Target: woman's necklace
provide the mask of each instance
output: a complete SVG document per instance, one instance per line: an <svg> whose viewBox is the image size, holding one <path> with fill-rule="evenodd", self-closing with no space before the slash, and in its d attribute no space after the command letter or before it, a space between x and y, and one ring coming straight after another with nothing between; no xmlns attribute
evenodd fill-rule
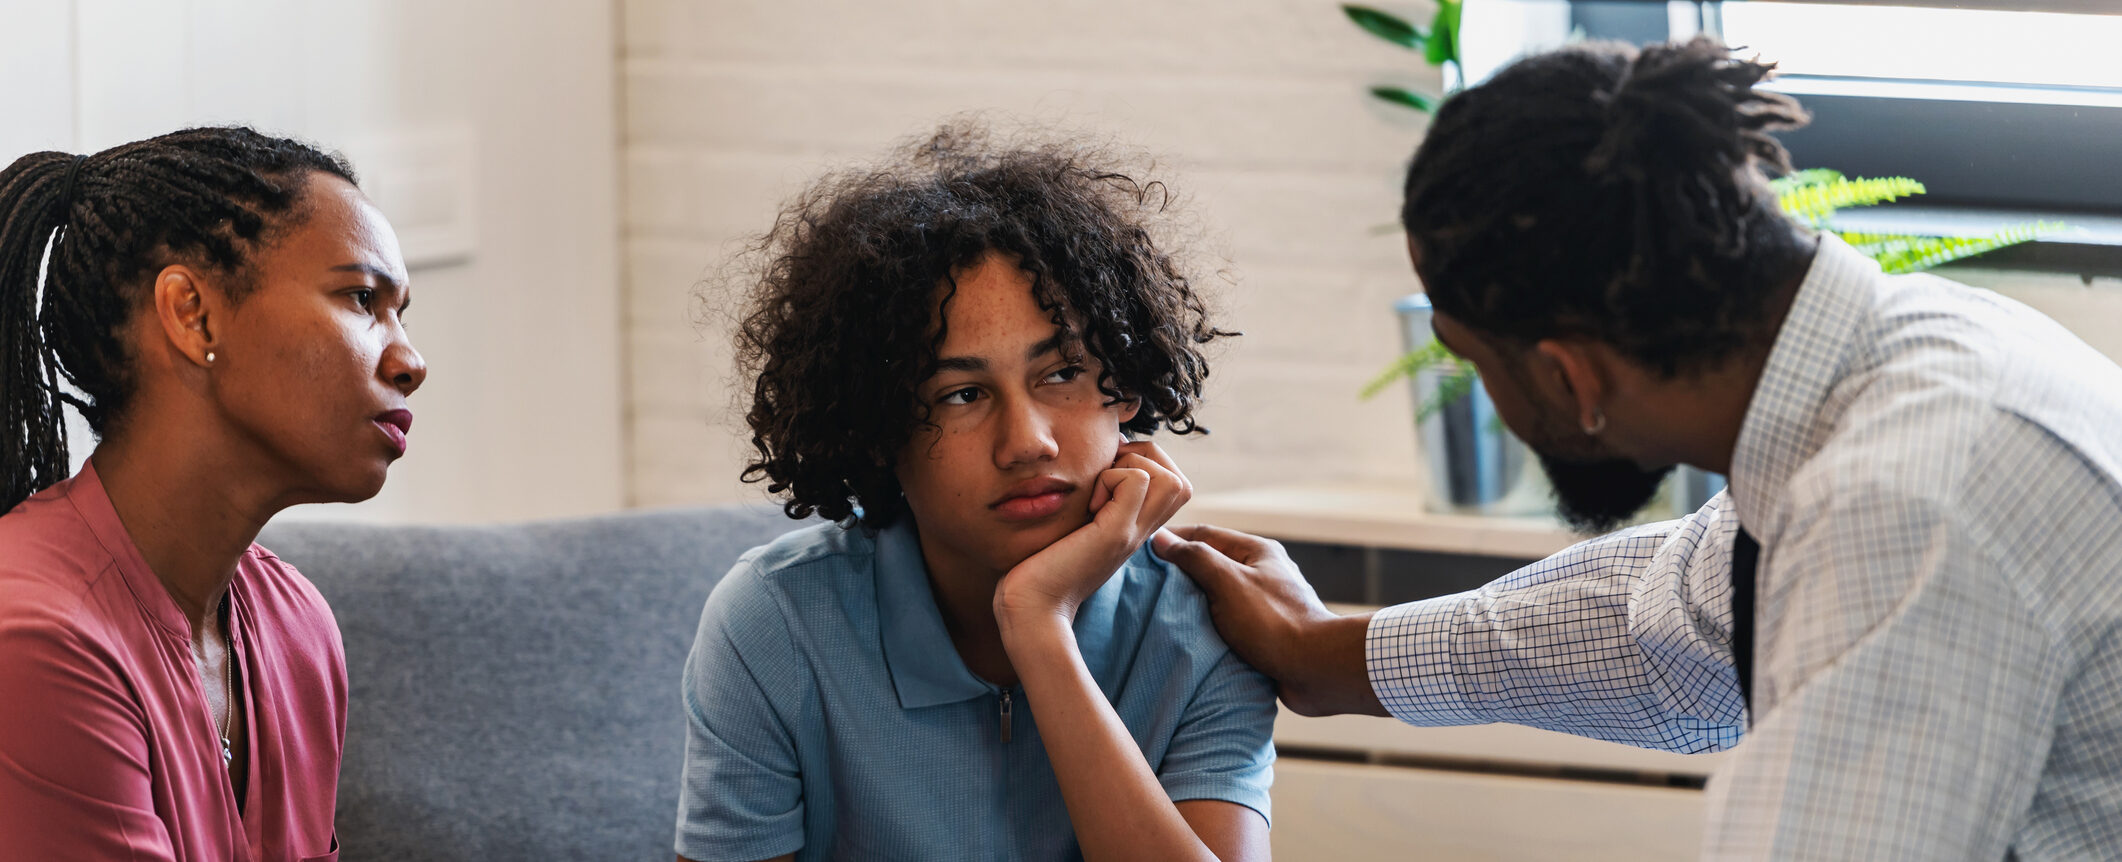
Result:
<svg viewBox="0 0 2122 862"><path fill-rule="evenodd" d="M224 761L224 768L232 767L233 757L231 734L233 715L237 707L234 699L233 680L233 664L235 660L231 639L224 634L224 697L225 709L220 731L221 749Z"/></svg>
<svg viewBox="0 0 2122 862"><path fill-rule="evenodd" d="M233 763L232 733L233 717L237 707L233 683L233 666L236 660L233 647L232 626L232 613L228 598L224 595L220 616L223 628L224 711L219 732L224 768L231 768Z"/></svg>

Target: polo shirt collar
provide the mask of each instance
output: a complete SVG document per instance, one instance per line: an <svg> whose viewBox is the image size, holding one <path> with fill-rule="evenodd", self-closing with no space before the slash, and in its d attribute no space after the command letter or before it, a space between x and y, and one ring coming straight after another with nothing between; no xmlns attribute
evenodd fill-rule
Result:
<svg viewBox="0 0 2122 862"><path fill-rule="evenodd" d="M1880 273L1878 264L1831 234L1821 234L1816 255L1782 325L1748 407L1733 454L1730 486L1741 524L1764 545L1772 544L1783 525L1779 502L1791 477L1820 449L1833 426L1832 417L1825 416L1831 392L1849 372L1852 362L1863 351L1859 329L1872 303Z"/></svg>
<svg viewBox="0 0 2122 862"><path fill-rule="evenodd" d="M874 562L878 620L885 662L902 708L913 709L956 703L996 693L999 688L979 678L964 664L948 634L931 587L916 528L910 517L904 517L876 534ZM1114 625L1122 597L1124 576L1115 576L1103 584L1080 608L1074 622L1079 650L1095 676L1104 676L1098 669L1108 667ZM1110 684L1101 678L1101 689ZM1143 555L1139 550L1130 563Z"/></svg>

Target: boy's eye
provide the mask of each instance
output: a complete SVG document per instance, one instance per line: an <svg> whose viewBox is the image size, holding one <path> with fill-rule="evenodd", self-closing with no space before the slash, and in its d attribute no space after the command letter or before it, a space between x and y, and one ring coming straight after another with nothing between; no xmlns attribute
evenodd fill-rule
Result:
<svg viewBox="0 0 2122 862"><path fill-rule="evenodd" d="M975 387L965 387L959 389L948 391L939 398L939 403L957 405L968 404L979 397L979 390Z"/></svg>
<svg viewBox="0 0 2122 862"><path fill-rule="evenodd" d="M1057 383L1066 383L1078 379L1086 370L1079 366L1067 366L1054 372L1047 377L1047 381Z"/></svg>

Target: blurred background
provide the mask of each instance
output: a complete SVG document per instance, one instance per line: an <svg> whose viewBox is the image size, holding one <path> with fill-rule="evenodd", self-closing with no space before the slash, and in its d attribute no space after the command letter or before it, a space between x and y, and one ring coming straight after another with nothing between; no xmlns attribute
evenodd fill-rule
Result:
<svg viewBox="0 0 2122 862"><path fill-rule="evenodd" d="M247 123L345 151L404 239L420 300L412 332L431 365L411 449L377 500L289 514L394 521L497 521L761 497L736 480L746 448L732 416L726 332L695 297L806 178L871 157L964 111L1112 138L1155 155L1195 224L1226 326L1246 332L1218 356L1204 418L1213 435L1175 444L1182 464L1205 492L1318 483L1420 484L1411 399L1401 386L1364 401L1356 392L1403 349L1391 303L1416 289L1393 231L1399 173L1425 127L1425 113L1366 93L1379 85L1432 97L1459 83L1420 55L1372 37L1326 0L965 2L691 2L687 0L447 0L0 0L0 155L54 149L85 152L195 123ZM1984 3L2018 13L1755 2L1713 4L1471 0L1465 7L1459 79L1476 80L1519 51L1586 37L1654 39L1711 27L1810 78L1792 89L1822 113L1822 126L1862 126L1886 104L1935 101L1920 88L1941 78L2042 88L2114 115L2116 17L2027 13L2095 3ZM1815 154L1850 173L1916 175L1945 203L1958 170L1978 188L1958 202L2077 213L2122 200L2103 162L2072 162L2114 139L2082 121L2041 126L1963 92L1946 96L1979 111L1946 121L1924 115L1858 129L1871 143L1825 142ZM2122 295L2112 291L2112 259L2052 253L2039 265L1959 274L2046 307L2109 351L2122 350ZM1414 0L1379 7L1426 28L1438 5ZM1960 139L1993 138L2003 128L2018 136L1971 155ZM1850 81L1903 89L1882 99Z"/></svg>
<svg viewBox="0 0 2122 862"><path fill-rule="evenodd" d="M418 299L410 330L431 367L409 453L378 498L358 505L305 507L283 517L425 523L509 522L653 507L762 500L762 489L737 482L748 446L735 413L720 273L809 178L868 160L965 112L1114 140L1157 157L1160 177L1178 191L1223 326L1245 332L1218 353L1202 421L1214 434L1167 444L1202 492L1184 515L1282 538L1327 600L1372 607L1471 587L1574 540L1538 512L1539 489L1487 508L1443 505L1437 471L1418 451L1418 396L1396 380L1367 400L1358 393L1412 346L1395 305L1417 290L1395 227L1399 178L1437 100L1523 52L1593 37L1646 42L1710 32L1784 66L1776 86L1799 97L1818 119L1785 139L1800 167L1921 181L1927 195L1832 214L1829 229L1981 239L2010 226L2041 225L2036 238L1939 270L2043 309L2110 356L2122 356L2122 177L2112 153L2122 134L2122 10L2109 0L1904 0L1903 5L1782 1L1392 0L1355 8L1323 0L899 0L0 0L0 158L51 148L83 153L193 124L242 123L310 139L348 154L403 240ZM1443 859L1691 859L1715 755L1677 756L1505 726L1419 730L1387 721L1284 717L1277 727L1276 851L1285 858L1391 858L1417 847ZM1475 435L1496 427L1474 411L1460 418Z"/></svg>

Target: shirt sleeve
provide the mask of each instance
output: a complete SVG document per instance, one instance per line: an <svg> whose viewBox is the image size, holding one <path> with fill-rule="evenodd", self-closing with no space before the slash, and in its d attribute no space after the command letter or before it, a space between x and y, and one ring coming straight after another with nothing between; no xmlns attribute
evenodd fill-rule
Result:
<svg viewBox="0 0 2122 862"><path fill-rule="evenodd" d="M2071 663L2052 631L2029 610L2008 569L1969 538L1982 530L1903 496L1844 485L1829 504L1804 510L1762 557L1763 572L1777 571L1774 582L1764 581L1762 618L1781 622L1761 632L1755 695L1770 704L1710 785L1705 859L1797 859L1940 860L2005 858L2012 836L2024 823L2046 764Z"/></svg>
<svg viewBox="0 0 2122 862"><path fill-rule="evenodd" d="M1173 802L1200 799L1222 800L1248 806L1271 822L1270 789L1273 777L1273 728L1277 713L1274 688L1267 678L1226 650L1200 685L1185 710L1159 768L1158 778Z"/></svg>
<svg viewBox="0 0 2122 862"><path fill-rule="evenodd" d="M683 696L687 733L675 849L680 856L703 862L767 859L795 852L804 845L804 810L796 738L778 704L798 700L787 716L799 716L810 685L779 605L747 557L711 592L685 670Z"/></svg>
<svg viewBox="0 0 2122 862"><path fill-rule="evenodd" d="M1745 705L1732 663L1730 608L1731 552L1738 528L1727 495L1720 494L1698 511L1680 520L1637 527L1579 544L1473 591L1388 608L1374 615L1366 639L1366 665L1373 689L1394 717L1415 725L1454 725L1508 722L1644 747L1688 753L1726 750L1737 742L1746 722Z"/></svg>
<svg viewBox="0 0 2122 862"><path fill-rule="evenodd" d="M128 693L129 687L98 649L59 622L34 617L0 620L0 740L0 862L40 862L59 859L173 860L172 840L154 807L146 718Z"/></svg>

